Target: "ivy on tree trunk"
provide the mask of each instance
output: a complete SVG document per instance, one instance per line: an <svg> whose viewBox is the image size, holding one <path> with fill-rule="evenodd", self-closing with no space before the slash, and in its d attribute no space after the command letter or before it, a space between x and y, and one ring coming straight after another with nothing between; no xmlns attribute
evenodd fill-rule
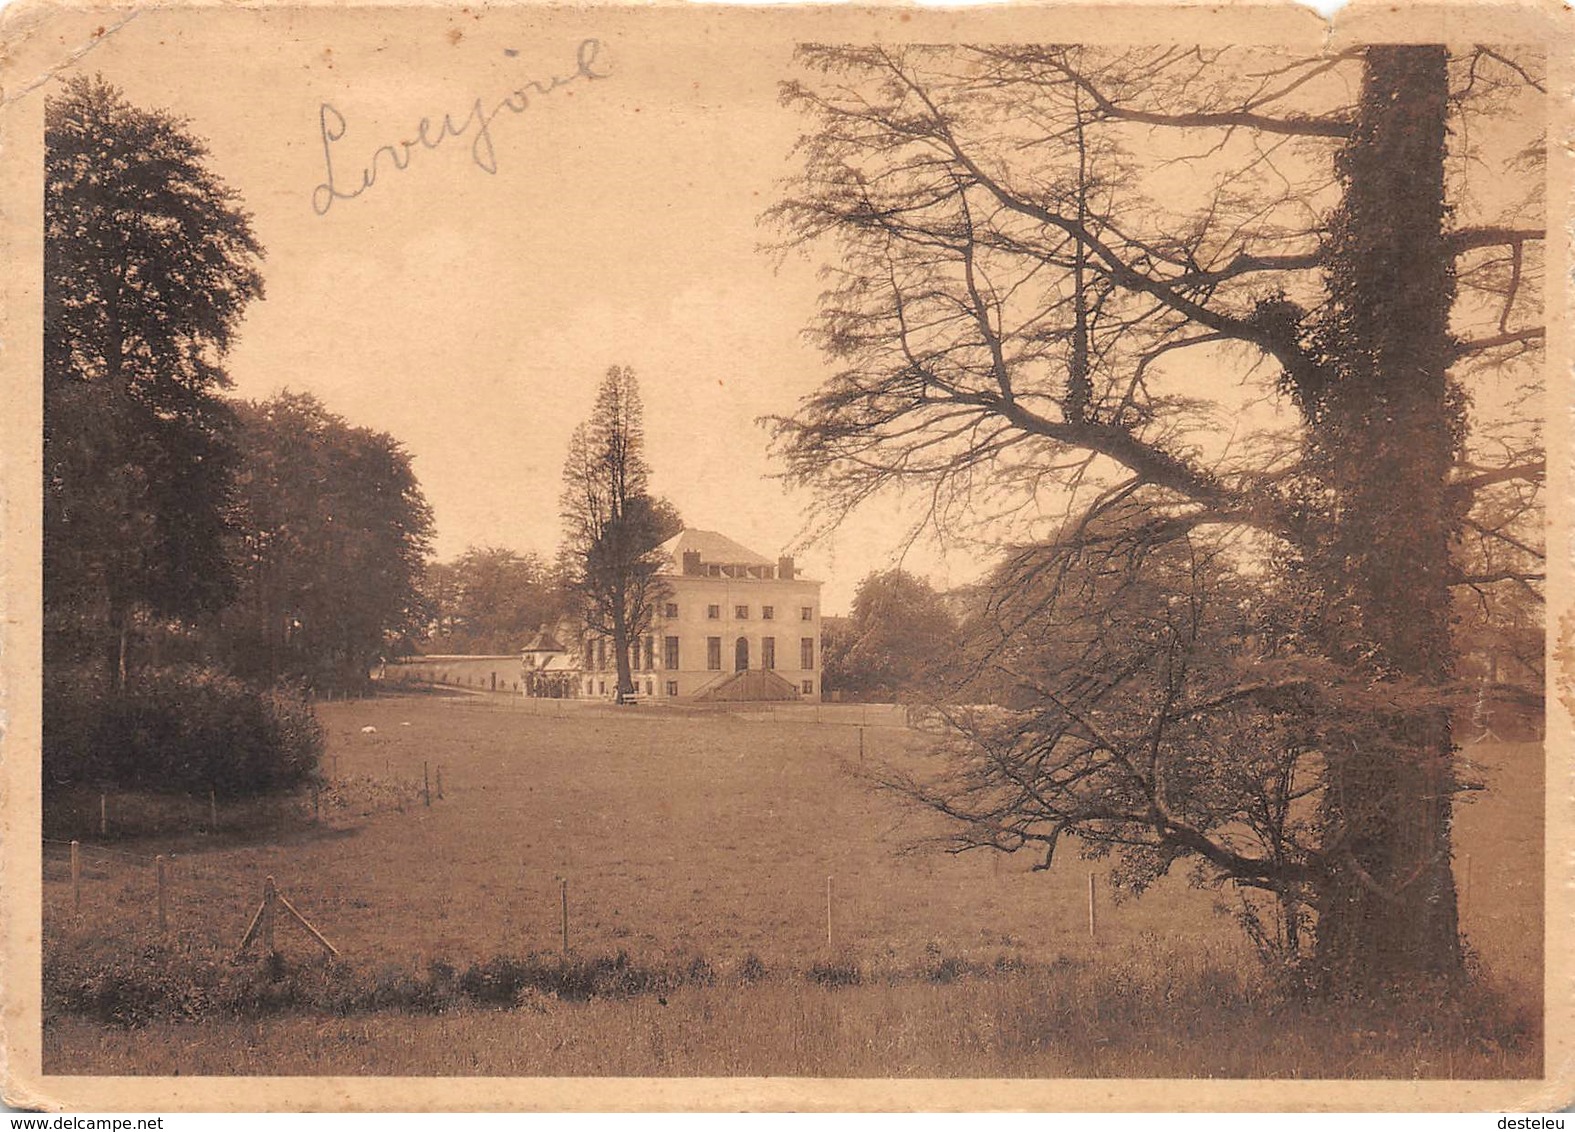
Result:
<svg viewBox="0 0 1575 1132"><path fill-rule="evenodd" d="M1455 298L1454 256L1447 240L1443 175L1448 101L1446 50L1439 46L1369 47L1353 132L1337 162L1345 196L1331 224L1325 260L1330 302L1319 335L1324 364L1297 396L1308 422L1309 467L1324 493L1307 559L1321 576L1325 641L1333 659L1366 673L1375 682L1404 680L1440 686L1454 674L1450 627L1451 546L1463 515L1448 481L1464 440L1465 403L1447 374L1453 354L1448 318ZM1439 705L1380 716L1357 749L1328 753L1329 778L1323 804L1326 878L1319 886L1318 961L1324 977L1341 986L1385 983L1402 974L1456 975L1461 961L1450 845L1453 744L1449 711Z"/></svg>

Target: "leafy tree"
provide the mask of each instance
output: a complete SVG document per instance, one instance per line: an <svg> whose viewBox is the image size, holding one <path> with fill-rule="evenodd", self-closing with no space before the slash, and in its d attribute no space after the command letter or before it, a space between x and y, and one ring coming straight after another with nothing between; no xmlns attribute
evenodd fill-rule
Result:
<svg viewBox="0 0 1575 1132"><path fill-rule="evenodd" d="M858 695L857 676L850 663L850 653L855 640L850 617L824 614L821 624L822 686L826 693L841 696Z"/></svg>
<svg viewBox="0 0 1575 1132"><path fill-rule="evenodd" d="M643 409L635 376L628 367L612 366L601 383L592 416L575 429L564 468L561 510L566 536L560 555L565 581L589 630L610 641L616 661L618 703L634 692L630 651L649 625L655 605L666 592L659 575L663 562L658 547L683 526L675 509L666 501L652 497L648 492L649 470L643 455Z"/></svg>
<svg viewBox="0 0 1575 1132"><path fill-rule="evenodd" d="M816 333L839 371L777 433L791 470L838 514L892 484L923 484L938 524L984 513L992 530L1041 544L1044 516L1060 514L1035 574L1068 579L1111 557L1156 570L1173 544L1230 541L1248 579L1284 575L1288 606L1316 613L1288 639L1307 669L1350 702L1337 716L1363 726L1317 742L1316 842L1307 875L1316 965L1326 987L1367 988L1419 973L1457 975L1461 963L1448 835L1453 790L1451 592L1472 575L1452 551L1493 485L1515 483L1534 495L1544 468L1536 430L1472 430L1464 384L1488 368L1538 384L1541 199L1464 182L1482 163L1447 162L1450 115L1515 114L1544 93L1534 64L1483 47L1452 57L1441 46L1357 47L1305 59L1249 50L1028 47L806 47L801 58L820 79L787 85L784 98L814 123L800 147L805 171L773 213L794 241L830 243L836 256ZM1173 852L1250 875L1210 833ZM1238 374L1241 403L1221 405L1198 394L1198 374ZM1527 170L1540 169L1542 141L1522 114L1508 131ZM1254 405L1279 394L1296 410L1295 429L1264 423ZM1538 586L1524 563L1475 584ZM1074 786L1053 774L1024 786L1056 795ZM1140 785L1157 809L1160 783L1140 772ZM949 808L965 824L990 815ZM1363 688L1390 696L1386 711Z"/></svg>
<svg viewBox="0 0 1575 1132"><path fill-rule="evenodd" d="M432 564L426 572L425 593L436 626L429 639L433 650L460 653L502 653L519 651L539 627L556 623L564 611L564 596L558 579L539 555L492 547L470 547L452 563Z"/></svg>
<svg viewBox="0 0 1575 1132"><path fill-rule="evenodd" d="M832 684L833 661L828 657L826 682L860 699L895 699L932 694L955 659L961 640L959 624L944 600L926 580L900 569L871 572L858 585L844 639L837 642L835 669L838 683Z"/></svg>
<svg viewBox="0 0 1575 1132"><path fill-rule="evenodd" d="M263 294L258 262L263 254L236 196L207 166L208 151L186 122L166 112L139 110L103 80L75 77L46 103L44 213L44 538L47 663L73 663L94 652L103 658L111 689L125 685L131 633L139 618L192 619L221 607L233 591L225 551L225 517L233 459L231 411L218 393L229 384L220 362L247 303Z"/></svg>
<svg viewBox="0 0 1575 1132"><path fill-rule="evenodd" d="M369 670L399 639L415 635L426 621L420 591L433 520L404 448L388 434L350 425L311 396L284 393L269 401L238 405L242 459L237 481L237 532L232 551L240 583L238 597L223 619L224 643L235 671L262 682L296 678L321 689L364 684Z"/></svg>

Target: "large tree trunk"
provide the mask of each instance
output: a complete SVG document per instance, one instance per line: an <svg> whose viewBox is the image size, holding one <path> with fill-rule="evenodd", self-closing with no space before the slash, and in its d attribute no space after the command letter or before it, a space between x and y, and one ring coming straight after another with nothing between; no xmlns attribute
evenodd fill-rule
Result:
<svg viewBox="0 0 1575 1132"><path fill-rule="evenodd" d="M612 643L617 681L616 702L622 705L634 691L633 673L630 658L630 628L627 615L627 591L624 585L614 586L612 617L613 639Z"/></svg>
<svg viewBox="0 0 1575 1132"><path fill-rule="evenodd" d="M1360 679L1411 686L1443 684L1453 673L1449 591L1451 543L1461 518L1447 484L1463 435L1464 407L1446 375L1452 357L1448 321L1454 295L1453 260L1445 240L1444 166L1447 100L1446 51L1437 45L1369 48L1355 134L1340 160L1346 195L1327 246L1331 301L1325 332L1328 385L1309 403L1310 447L1329 491L1328 540L1324 545L1328 638L1333 654ZM1462 967L1450 846L1453 743L1448 709L1443 705L1375 713L1344 750L1331 750L1324 814L1328 875L1320 888L1316 956L1329 986L1369 990L1419 975L1456 976Z"/></svg>

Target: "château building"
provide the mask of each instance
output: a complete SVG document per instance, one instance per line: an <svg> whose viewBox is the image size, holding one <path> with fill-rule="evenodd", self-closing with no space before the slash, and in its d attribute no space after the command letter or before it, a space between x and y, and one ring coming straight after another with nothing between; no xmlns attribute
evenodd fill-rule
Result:
<svg viewBox="0 0 1575 1132"><path fill-rule="evenodd" d="M665 595L658 599L650 628L632 649L636 693L648 699L712 701L818 699L820 692L820 582L799 575L791 557L767 558L712 530L685 529L663 544ZM616 693L616 664L610 641L592 634L583 641L580 662L583 697L612 698Z"/></svg>

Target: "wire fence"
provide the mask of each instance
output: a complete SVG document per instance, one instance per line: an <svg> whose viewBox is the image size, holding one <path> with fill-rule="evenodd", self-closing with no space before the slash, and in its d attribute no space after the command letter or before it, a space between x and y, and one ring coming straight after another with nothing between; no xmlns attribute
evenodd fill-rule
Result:
<svg viewBox="0 0 1575 1132"><path fill-rule="evenodd" d="M359 756L368 766L359 773L340 774L337 753L323 759L319 778L304 788L286 794L238 799L219 797L215 791L171 793L85 787L54 790L45 807L45 841L93 840L97 843L127 839L212 837L277 832L409 810L443 796L445 766L422 759L418 768L410 758L382 758Z"/></svg>
<svg viewBox="0 0 1575 1132"><path fill-rule="evenodd" d="M205 839L213 831L206 822L164 839L163 851L120 847L79 838L41 837L46 898L51 885L70 884L70 911L80 914L84 909L84 895L92 883L106 884L107 900L97 900L97 909L124 927L127 921L155 923L160 933L169 931L169 900L177 883L186 897L206 903L253 887L268 868L277 867L278 834L311 830L330 836L344 828L335 818L362 819L429 808L446 797L442 769L423 762L423 781L398 784L392 789L382 780L359 777L331 782L294 801L294 821L282 825L276 820L260 831L271 838L262 844ZM269 948L275 898L295 918L307 922L275 889L271 874L261 890ZM335 850L335 865L341 868L378 856L382 850L374 846L362 849L342 848ZM110 794L101 795L100 814L121 816L124 810L145 802L146 798L115 794L117 805L109 805ZM197 924L210 933L228 926L213 924L209 907ZM218 832L259 831L257 822L245 821ZM145 897L152 920L135 912L140 897ZM214 852L248 854L215 862ZM128 883L128 870L148 875ZM46 912L63 910L46 899Z"/></svg>
<svg viewBox="0 0 1575 1132"><path fill-rule="evenodd" d="M636 705L617 705L605 699L536 697L477 689L471 692L462 686L433 684L424 686L433 691L450 693L436 701L445 708L462 711L503 712L564 719L602 713L653 720L724 716L738 721L776 723L792 722L845 726L909 728L921 722L925 710L915 705L888 703L759 702L715 703L643 701Z"/></svg>
<svg viewBox="0 0 1575 1132"><path fill-rule="evenodd" d="M259 925L252 910L271 907L273 895L298 888L314 894L298 913L286 898L284 904L296 918L314 917L324 930L313 937L336 958L346 957L324 937L344 928L343 900L323 893L319 866L307 862L293 868L289 855L266 851L214 859L204 852L132 850L88 841L42 838L46 926L71 938L103 939L115 948L142 947L152 929L164 938L197 941L239 953ZM554 944L566 957L582 944L575 931L587 920L600 922L597 905L609 901L608 883L624 879L630 871L671 862L653 858L620 862L617 878L596 867L555 873L509 898L537 925L532 933L543 951ZM882 882L856 872L825 875L821 892L799 891L793 902L800 916L803 940L839 954L868 941L865 921L881 902ZM387 855L381 844L361 848L335 847L332 868L338 879L353 875ZM1086 915L1089 940L1108 931L1097 913L1094 875L1089 873ZM708 916L698 907L689 930L677 930L665 915L660 930L665 936L686 936ZM382 913L398 920L422 916L419 907L387 907ZM273 950L273 939L264 931L265 948ZM358 899L352 906L365 910L366 904ZM933 879L933 865L922 870Z"/></svg>

